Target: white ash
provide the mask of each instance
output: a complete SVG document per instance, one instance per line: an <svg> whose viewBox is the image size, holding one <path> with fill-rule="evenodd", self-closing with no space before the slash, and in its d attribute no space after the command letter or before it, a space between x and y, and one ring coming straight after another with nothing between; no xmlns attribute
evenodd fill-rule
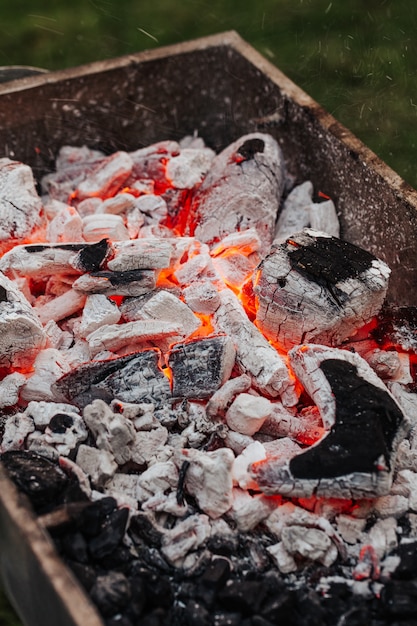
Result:
<svg viewBox="0 0 417 626"><path fill-rule="evenodd" d="M78 211L73 207L64 205L61 211L48 223L47 232L47 238L51 243L80 242L83 238L83 221Z"/></svg>
<svg viewBox="0 0 417 626"><path fill-rule="evenodd" d="M43 348L46 342L45 334L33 308L12 281L0 272L0 365L8 367L13 363L14 367L23 367L31 362L39 350Z"/></svg>
<svg viewBox="0 0 417 626"><path fill-rule="evenodd" d="M183 289L184 300L193 312L209 315L215 312L220 304L220 300L217 288L209 281L197 281L188 286Z"/></svg>
<svg viewBox="0 0 417 626"><path fill-rule="evenodd" d="M233 402L226 412L226 422L231 429L246 435L254 435L262 426L267 417L272 413L272 404L267 398L257 397L247 393L239 393Z"/></svg>
<svg viewBox="0 0 417 626"><path fill-rule="evenodd" d="M266 451L264 446L260 442L254 441L243 449L241 453L234 459L232 471L233 479L234 483L243 489L257 489L257 484L253 479L248 471L251 464L256 462L266 460Z"/></svg>
<svg viewBox="0 0 417 626"><path fill-rule="evenodd" d="M181 189L192 189L196 184L201 183L210 168L212 162L215 154L211 149L207 148L198 149L192 148L182 148L180 153L176 156L172 156L167 165L166 171L166 175L174 187Z"/></svg>
<svg viewBox="0 0 417 626"><path fill-rule="evenodd" d="M85 294L69 288L66 292L59 296L52 299L48 302L39 306L35 302L34 310L38 316L42 324L46 324L51 320L57 322L75 314L82 310L86 299Z"/></svg>
<svg viewBox="0 0 417 626"><path fill-rule="evenodd" d="M108 238L117 241L128 240L130 239L128 231L121 216L112 214L93 214L83 218L83 239L88 242L97 242L104 238Z"/></svg>
<svg viewBox="0 0 417 626"><path fill-rule="evenodd" d="M121 188L131 173L133 166L133 159L126 153L121 151L113 154L101 160L88 175L78 186L76 190L77 198L82 199L94 196L104 197L107 195L113 195L111 192L116 189Z"/></svg>
<svg viewBox="0 0 417 626"><path fill-rule="evenodd" d="M7 407L11 407L17 404L19 398L20 390L26 382L26 376L18 372L6 375L0 382L0 409Z"/></svg>
<svg viewBox="0 0 417 626"><path fill-rule="evenodd" d="M180 457L179 463L186 461L190 464L186 472L185 485L187 492L194 496L200 508L212 518L217 518L229 510L232 504L232 469L234 458L233 452L225 447L212 452L203 452L193 449L184 449Z"/></svg>
<svg viewBox="0 0 417 626"><path fill-rule="evenodd" d="M245 374L228 380L210 397L207 403L206 408L207 415L211 417L224 416L227 410L237 395L249 390L251 386L251 378Z"/></svg>
<svg viewBox="0 0 417 626"><path fill-rule="evenodd" d="M103 294L89 294L86 298L82 314L81 323L79 329L80 336L85 338L102 326L112 324L116 324L120 321L121 313L116 304L110 300Z"/></svg>
<svg viewBox="0 0 417 626"><path fill-rule="evenodd" d="M254 529L257 525L265 520L270 514L275 505L272 501L261 495L252 496L246 491L234 488L233 491L233 503L230 514L240 531L247 532Z"/></svg>
<svg viewBox="0 0 417 626"><path fill-rule="evenodd" d="M313 185L310 180L305 182L293 188L285 200L277 221L275 235L274 244L283 242L294 233L298 232L309 226L310 216L310 207L312 203Z"/></svg>
<svg viewBox="0 0 417 626"><path fill-rule="evenodd" d="M125 271L139 269L160 269L169 267L173 250L172 244L168 241L161 239L140 239L119 242L115 242L112 248L115 256L112 260L108 261L107 267L113 271Z"/></svg>
<svg viewBox="0 0 417 626"><path fill-rule="evenodd" d="M136 201L135 208L138 209L144 220L145 225L159 224L159 221L167 216L168 209L165 200L159 196L151 194L146 194L139 197Z"/></svg>
<svg viewBox="0 0 417 626"><path fill-rule="evenodd" d="M365 528L367 521L365 518L356 518L345 514L341 514L336 517L337 530L344 541L348 544L354 545L365 539L363 532Z"/></svg>
<svg viewBox="0 0 417 626"><path fill-rule="evenodd" d="M95 487L99 489L104 487L107 482L112 478L115 473L118 466L114 459L113 455L108 451L104 449L99 449L94 447L81 444L78 449L76 460L77 465L85 472L89 478L93 487Z"/></svg>
<svg viewBox="0 0 417 626"><path fill-rule="evenodd" d="M40 401L56 401L57 399L55 392L52 388L54 384L60 378L71 369L69 364L63 353L53 348L48 348L39 352L33 365L34 373L28 377L26 384L23 386L20 397L29 402L33 400Z"/></svg>
<svg viewBox="0 0 417 626"><path fill-rule="evenodd" d="M2 453L11 450L16 450L23 449L27 436L35 430L35 426L33 420L29 417L22 413L17 413L17 414L9 416L5 419L4 426L4 432L0 449Z"/></svg>
<svg viewBox="0 0 417 626"><path fill-rule="evenodd" d="M136 433L133 445L131 451L131 460L138 465L141 466L158 461L158 455L164 455L164 448L168 438L168 430L163 426L152 429L151 431L141 431Z"/></svg>
<svg viewBox="0 0 417 626"><path fill-rule="evenodd" d="M0 241L4 242L13 239L22 239L30 236L33 230L42 224L41 215L42 203L36 191L34 178L30 167L22 163L1 157L0 162Z"/></svg>

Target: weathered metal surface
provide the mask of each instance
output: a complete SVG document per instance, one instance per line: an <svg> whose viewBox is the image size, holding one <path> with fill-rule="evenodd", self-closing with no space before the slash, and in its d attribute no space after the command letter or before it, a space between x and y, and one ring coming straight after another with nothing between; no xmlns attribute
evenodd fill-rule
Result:
<svg viewBox="0 0 417 626"><path fill-rule="evenodd" d="M399 305L417 305L417 257L413 253L417 248L417 193L329 114L238 36L232 32L177 45L75 68L20 79L0 85L0 154L30 164L38 178L51 171L57 151L63 144L84 145L111 153L116 150L133 150L164 139L177 139L197 131L216 152L244 134L258 131L272 133L282 148L288 169L299 183L310 178L316 187L334 200L340 218L342 238L368 250L386 262L392 270L389 299ZM82 626L98 626L102 623L78 586L56 557L52 546L35 521L26 504L1 471L0 479L0 566L7 590L25 622L31 626L59 624Z"/></svg>

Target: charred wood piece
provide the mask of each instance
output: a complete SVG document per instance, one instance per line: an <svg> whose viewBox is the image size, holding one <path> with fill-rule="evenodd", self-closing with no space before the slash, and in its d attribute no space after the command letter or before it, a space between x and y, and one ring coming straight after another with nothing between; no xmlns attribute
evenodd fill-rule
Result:
<svg viewBox="0 0 417 626"><path fill-rule="evenodd" d="M270 458L252 467L252 475L262 490L268 493L281 493L292 496L309 496L313 494L326 497L373 497L388 493L391 486L394 465L398 444L410 428L409 421L392 395L363 359L354 353L313 345L304 345L290 351L290 362L297 376L317 405L324 423L330 431L321 440L290 460L287 464L282 464L278 459Z"/></svg>
<svg viewBox="0 0 417 626"><path fill-rule="evenodd" d="M263 243L270 244L273 238L273 232L280 199L284 184L284 164L282 154L278 144L270 135L254 133L242 137L214 158L212 165L204 180L192 199L188 221L188 230L203 242L211 244L234 232L254 227Z"/></svg>
<svg viewBox="0 0 417 626"><path fill-rule="evenodd" d="M417 307L397 307L399 308L383 309L377 318L377 327L372 331L372 335L379 345L385 348L394 348L398 350L417 354Z"/></svg>
<svg viewBox="0 0 417 626"><path fill-rule="evenodd" d="M380 310L387 290L390 271L387 265L363 249L325 234L307 229L294 235L281 245L273 247L272 251L261 263L254 282L257 312L256 319L259 327L268 339L287 349L304 342L322 343L326 345L338 345L360 326L365 324Z"/></svg>
<svg viewBox="0 0 417 626"><path fill-rule="evenodd" d="M65 401L71 402L77 406L82 408L96 399L101 399L109 403L116 398L124 402L140 403L145 402L153 402L159 406L171 397L170 383L159 368L159 352L155 350L147 350L121 357L104 361L93 361L70 372L57 381L54 386L55 393Z"/></svg>
<svg viewBox="0 0 417 626"><path fill-rule="evenodd" d="M149 270L131 270L129 271L102 271L85 274L76 280L73 284L73 288L84 293L96 293L108 295L113 295L136 296L142 295L155 288L156 284L156 275L155 271Z"/></svg>
<svg viewBox="0 0 417 626"><path fill-rule="evenodd" d="M234 366L236 353L231 339L223 335L221 336L204 338L174 345L169 354L168 363L172 373L173 397L180 397L202 399L210 397L229 377Z"/></svg>

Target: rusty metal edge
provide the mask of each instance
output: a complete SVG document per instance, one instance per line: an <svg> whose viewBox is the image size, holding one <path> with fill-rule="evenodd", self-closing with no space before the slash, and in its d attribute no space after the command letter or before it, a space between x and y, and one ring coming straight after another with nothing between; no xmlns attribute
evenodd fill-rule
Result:
<svg viewBox="0 0 417 626"><path fill-rule="evenodd" d="M0 521L4 521L20 535L22 543L27 545L29 553L33 555L36 565L39 570L39 579L44 579L58 599L69 620L64 623L73 624L77 626L104 626L94 606L89 600L68 568L64 566L50 538L37 521L35 516L26 497L19 493L14 485L7 476L4 469L0 463ZM31 608L30 602L25 606L17 599L15 590L7 572L8 565L7 560L8 554L3 550L0 556L1 573L5 583L6 591L11 601L22 620L27 624L57 624L60 616L51 614L51 607L46 596L42 603L45 607L45 616L30 614ZM32 581L35 587L40 581ZM20 564L23 568L29 564ZM21 594L26 590L22 589Z"/></svg>

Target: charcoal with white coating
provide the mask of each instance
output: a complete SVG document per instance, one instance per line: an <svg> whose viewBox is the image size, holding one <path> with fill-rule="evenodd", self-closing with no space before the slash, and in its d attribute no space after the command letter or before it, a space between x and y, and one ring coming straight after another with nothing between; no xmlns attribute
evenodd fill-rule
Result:
<svg viewBox="0 0 417 626"><path fill-rule="evenodd" d="M10 276L25 276L39 278L50 276L61 273L70 274L77 276L82 272L71 266L71 261L74 256L81 247L87 244L29 244L16 246L4 254L0 261L0 270Z"/></svg>
<svg viewBox="0 0 417 626"><path fill-rule="evenodd" d="M301 184L293 188L285 200L277 221L274 242L275 245L283 242L294 233L298 232L309 226L310 214L310 207L312 203L313 185L310 181L306 181Z"/></svg>
<svg viewBox="0 0 417 626"><path fill-rule="evenodd" d="M108 481L114 476L118 466L110 452L104 449L100 450L94 447L83 444L81 444L78 450L76 458L76 463L90 479L92 485L97 488L103 488Z"/></svg>
<svg viewBox="0 0 417 626"><path fill-rule="evenodd" d="M179 327L177 334L178 340L184 339L193 334L201 325L201 321L185 303L173 294L162 289L145 302L139 312L140 319L147 320L153 320L161 322L168 322ZM176 340L173 338L171 344Z"/></svg>
<svg viewBox="0 0 417 626"><path fill-rule="evenodd" d="M23 413L15 413L17 414L7 416L3 424L4 430L0 447L0 452L3 453L7 451L14 450L24 449L25 440L30 433L34 432L35 428L34 421Z"/></svg>
<svg viewBox="0 0 417 626"><path fill-rule="evenodd" d="M216 156L208 173L192 199L188 220L188 229L192 229L193 225L197 224L192 233L201 241L212 244L234 232L255 227L263 243L269 245L272 240L280 199L284 185L284 162L280 147L272 136L261 133L253 133L241 137Z"/></svg>
<svg viewBox="0 0 417 626"><path fill-rule="evenodd" d="M207 541L210 536L211 529L209 519L207 515L195 514L179 522L171 530L166 530L162 536L162 553L172 565L181 567L183 561L189 552L197 550L203 544Z"/></svg>
<svg viewBox="0 0 417 626"><path fill-rule="evenodd" d="M130 240L129 233L121 216L112 214L94 214L83 217L83 228L82 232L84 240L88 242L98 242L104 238L116 241Z"/></svg>
<svg viewBox="0 0 417 626"><path fill-rule="evenodd" d="M87 296L83 293L73 289L69 289L61 295L39 306L35 306L34 310L38 316L42 324L46 324L51 320L57 322L73 315L82 310Z"/></svg>
<svg viewBox="0 0 417 626"><path fill-rule="evenodd" d="M87 176L78 186L75 192L76 198L80 200L91 197L98 197L105 198L112 195L124 185L132 171L133 165L132 159L127 152L120 151L102 159L98 163Z"/></svg>
<svg viewBox="0 0 417 626"><path fill-rule="evenodd" d="M35 228L41 225L42 221L41 217L42 203L36 191L34 178L31 168L23 163L5 158L0 158L0 242L8 242L13 239L19 240L29 237Z"/></svg>
<svg viewBox="0 0 417 626"><path fill-rule="evenodd" d="M46 337L41 324L33 308L15 284L0 272L0 366L9 367L13 364L15 367L26 366L31 362L46 343Z"/></svg>
<svg viewBox="0 0 417 626"><path fill-rule="evenodd" d="M208 398L229 378L235 362L236 353L232 341L224 335L203 338L174 345L169 353L168 364L172 372L172 392L174 397L180 397L202 399Z"/></svg>
<svg viewBox="0 0 417 626"><path fill-rule="evenodd" d="M5 376L0 382L0 409L13 406L18 402L20 390L26 382L26 376L18 372L12 372L14 373Z"/></svg>
<svg viewBox="0 0 417 626"><path fill-rule="evenodd" d="M114 258L109 261L107 265L109 270L114 271L124 271L144 269L160 269L169 267L173 250L173 246L169 241L162 239L155 239L140 239L116 242L113 245Z"/></svg>
<svg viewBox="0 0 417 626"><path fill-rule="evenodd" d="M70 366L68 361L63 353L53 348L48 348L39 352L33 364L33 372L28 378L26 384L22 387L21 396L25 401L54 401L58 400L53 389L54 384L65 374L70 372Z"/></svg>
<svg viewBox="0 0 417 626"><path fill-rule="evenodd" d="M285 361L269 343L262 334L249 319L238 298L233 292L225 289L219 293L221 303L214 315L214 327L217 332L223 332L231 338L236 348L236 363L240 373L249 375L255 388L271 397L281 396L283 402L288 406L297 404L298 398L295 388L295 383L291 376Z"/></svg>
<svg viewBox="0 0 417 626"><path fill-rule="evenodd" d="M307 229L288 238L285 243L274 247L259 266L254 281L254 291L256 298L256 323L267 338L287 350L294 346L304 342L322 343L326 345L338 345L379 312L386 294L390 270L386 264L363 249L320 232Z"/></svg>
<svg viewBox="0 0 417 626"><path fill-rule="evenodd" d="M72 451L76 449L79 444L87 439L88 435L87 429L81 416L73 411L69 412L56 413L50 420L45 430L44 439L45 443L54 447L58 452L60 456L69 456Z"/></svg>
<svg viewBox="0 0 417 626"><path fill-rule="evenodd" d="M240 393L248 391L251 386L251 378L245 374L228 380L210 397L207 403L206 408L207 415L211 417L224 416L226 411L236 396Z"/></svg>
<svg viewBox="0 0 417 626"><path fill-rule="evenodd" d="M179 154L171 157L167 164L166 171L166 175L173 187L180 189L191 189L202 181L209 170L215 154L211 149L207 148L196 149L194 148L182 148Z"/></svg>
<svg viewBox="0 0 417 626"><path fill-rule="evenodd" d="M214 451L206 452L194 449L183 449L179 462L187 461L189 465L185 475L185 488L188 493L195 497L199 506L210 518L215 519L219 517L229 510L232 505L233 500L232 487L233 489L232 471L234 456L233 452L225 447Z"/></svg>
<svg viewBox="0 0 417 626"><path fill-rule="evenodd" d="M116 304L112 301L102 294L91 294L86 297L86 299L81 319L81 323L79 329L80 336L84 338L104 325L117 324L121 317L121 313Z"/></svg>
<svg viewBox="0 0 417 626"><path fill-rule="evenodd" d="M272 413L272 404L267 398L259 397L246 393L239 393L229 408L226 413L226 422L231 429L246 435L252 435L259 431L267 417Z"/></svg>
<svg viewBox="0 0 417 626"><path fill-rule="evenodd" d="M122 465L130 460L131 456L131 445L134 441L136 433L133 425L131 421L126 419L122 414L115 414L104 401L97 399L84 408L83 415L86 424L95 437L97 448L111 452L117 464Z"/></svg>
<svg viewBox="0 0 417 626"><path fill-rule="evenodd" d="M391 486L397 448L399 443L409 430L410 422L390 392L363 359L355 353L306 343L290 351L290 362L297 376L318 407L324 424L328 432L322 439L286 463L278 459L271 458L252 467L252 475L264 493L279 493L291 496L308 497L314 494L319 497L363 498L387 494Z"/></svg>
<svg viewBox="0 0 417 626"><path fill-rule="evenodd" d="M168 379L159 368L160 353L155 350L147 350L120 357L101 361L94 361L80 366L67 374L55 383L54 388L56 394L60 400L73 402L76 406L83 407L97 398L109 402L116 398L124 402L138 403L145 402L155 402L159 407L172 396Z"/></svg>

